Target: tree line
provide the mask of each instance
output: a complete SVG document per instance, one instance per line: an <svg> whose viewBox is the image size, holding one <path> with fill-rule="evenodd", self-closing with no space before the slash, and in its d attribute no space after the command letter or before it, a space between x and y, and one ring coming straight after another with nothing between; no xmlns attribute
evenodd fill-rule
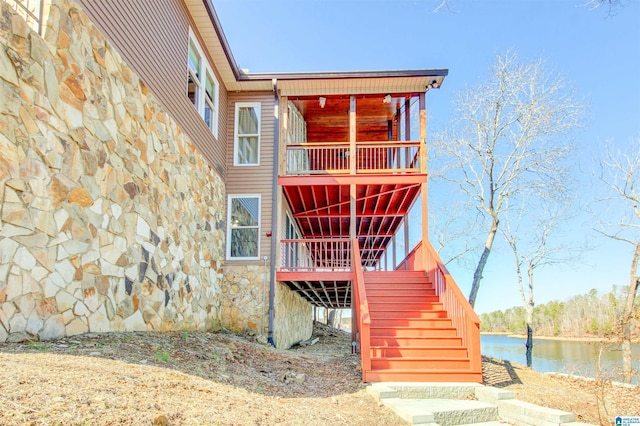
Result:
<svg viewBox="0 0 640 426"><path fill-rule="evenodd" d="M623 316L628 290L626 286L614 286L610 292L601 294L594 288L587 293L575 296L564 302L552 301L534 307L533 328L537 336L578 337L599 337L615 339L619 338L619 325ZM523 307L517 306L503 311L499 310L488 313L481 314L481 331L520 334L526 329L526 312ZM631 326L632 334L636 339L640 338L640 303L636 301Z"/></svg>

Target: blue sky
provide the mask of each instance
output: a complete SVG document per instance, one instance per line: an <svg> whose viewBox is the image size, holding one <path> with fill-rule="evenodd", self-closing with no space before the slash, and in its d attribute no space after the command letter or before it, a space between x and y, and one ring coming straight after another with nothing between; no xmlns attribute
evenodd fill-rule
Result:
<svg viewBox="0 0 640 426"><path fill-rule="evenodd" d="M580 189L577 196L585 205L596 196L589 175L597 166L596 160L606 143L622 147L629 145L630 139L640 138L640 1L632 1L609 17L604 9L592 10L582 4L587 0L449 0L453 10L433 13L437 0L339 1L300 0L294 1L214 0L215 7L238 65L253 72L331 71L354 70L449 68L449 74L440 90L429 92L427 99L429 134L442 129L449 118L453 94L487 76L487 70L497 54L512 49L525 61L545 57L547 69L563 74L589 106L587 122L576 139L577 152L574 179ZM627 246L601 238L593 232L593 216L579 212L569 228L564 229L568 239L591 246L576 263L540 271L536 285L536 301L562 300L593 288L608 292L613 284L627 285L631 251ZM521 303L512 272L511 254L500 246L489 260L476 305L479 313L510 307ZM464 293L468 293L472 271L452 264L450 269ZM431 205L441 200L431 198Z"/></svg>

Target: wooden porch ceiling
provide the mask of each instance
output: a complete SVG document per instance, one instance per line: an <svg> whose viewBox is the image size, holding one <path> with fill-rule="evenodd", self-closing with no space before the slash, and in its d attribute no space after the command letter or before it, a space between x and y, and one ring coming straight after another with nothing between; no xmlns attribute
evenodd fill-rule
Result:
<svg viewBox="0 0 640 426"><path fill-rule="evenodd" d="M304 117L307 128L307 142L349 142L349 122L350 96L346 95L323 96L326 100L324 107L320 107L319 96L289 97ZM356 140L363 141L388 141L388 124L390 119L395 126L394 117L397 111L406 100L418 95L417 93L390 94L392 100L388 103L383 102L386 93L372 95L357 95L356 100Z"/></svg>
<svg viewBox="0 0 640 426"><path fill-rule="evenodd" d="M327 185L309 186L285 185L283 189L294 218L298 223L303 237L308 238L315 237L319 238L326 237L349 236L350 212L350 206L349 185ZM420 192L420 183L389 183L385 184L356 185L356 233L359 238L388 237L393 235L401 223L403 216L408 213L410 208Z"/></svg>
<svg viewBox="0 0 640 426"><path fill-rule="evenodd" d="M351 308L351 280L327 280L326 278L322 280L297 280L293 277L288 278L286 273L282 274L278 273L278 280L286 283L289 288L297 293L314 306L336 309L347 308Z"/></svg>

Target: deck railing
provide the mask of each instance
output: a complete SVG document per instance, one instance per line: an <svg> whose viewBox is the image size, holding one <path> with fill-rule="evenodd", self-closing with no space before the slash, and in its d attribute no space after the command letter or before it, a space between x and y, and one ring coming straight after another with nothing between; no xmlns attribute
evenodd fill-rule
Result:
<svg viewBox="0 0 640 426"><path fill-rule="evenodd" d="M421 173L420 156L420 142L416 141L408 142L357 142L356 147L356 154L354 159L349 143L307 143L287 145L286 160L286 175L339 174L349 174L351 169L350 161L355 161L356 173Z"/></svg>
<svg viewBox="0 0 640 426"><path fill-rule="evenodd" d="M337 272L350 271L352 262L351 253L351 241L347 238L330 238L326 239L314 238L306 238L304 239L285 239L281 240L281 265L280 270L284 272Z"/></svg>
<svg viewBox="0 0 640 426"><path fill-rule="evenodd" d="M361 264L359 244L356 237L352 242L353 252L353 259L354 263L353 270L354 275L352 293L355 298L356 315L360 345L360 351L362 374L363 381L366 381L366 373L371 370L370 331L371 322L365 288L364 277L363 270Z"/></svg>
<svg viewBox="0 0 640 426"><path fill-rule="evenodd" d="M426 250L426 270L430 274L440 299L459 336L463 339L463 344L468 350L468 355L471 362L470 369L473 371L481 371L480 325L480 321L477 315L462 293L439 256L429 241L422 241L414 252L419 258L422 250Z"/></svg>

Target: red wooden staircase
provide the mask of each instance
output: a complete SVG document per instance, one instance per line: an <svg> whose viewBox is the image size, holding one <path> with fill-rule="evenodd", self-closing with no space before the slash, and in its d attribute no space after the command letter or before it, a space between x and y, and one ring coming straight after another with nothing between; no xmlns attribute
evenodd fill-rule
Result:
<svg viewBox="0 0 640 426"><path fill-rule="evenodd" d="M459 290L455 284L447 283L447 274L427 274L424 270L415 271L361 272L356 278L357 293L356 298L359 305L361 355L363 367L363 381L370 382L407 381L412 382L482 382L479 341L479 322L470 307L464 305L467 300L459 301ZM435 276L431 283L429 276Z"/></svg>

